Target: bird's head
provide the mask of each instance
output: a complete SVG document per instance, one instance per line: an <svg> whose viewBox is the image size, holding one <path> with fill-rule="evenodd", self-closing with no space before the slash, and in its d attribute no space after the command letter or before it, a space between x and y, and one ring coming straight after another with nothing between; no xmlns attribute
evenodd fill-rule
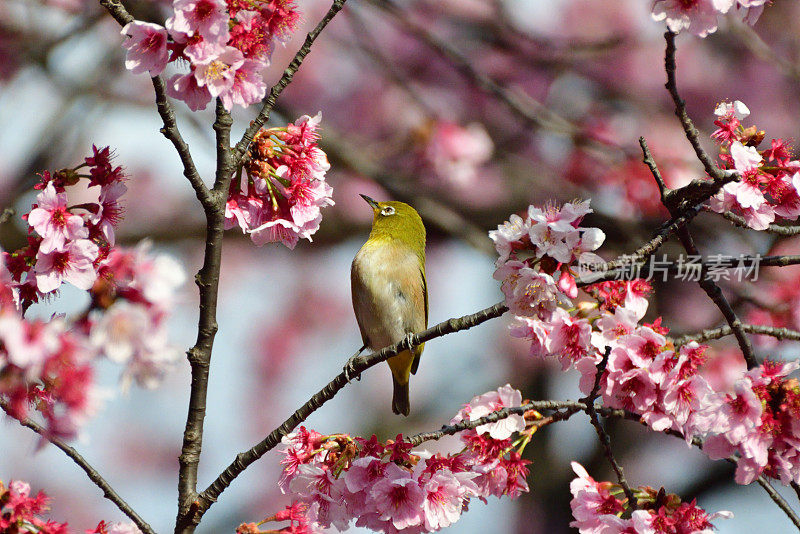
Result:
<svg viewBox="0 0 800 534"><path fill-rule="evenodd" d="M415 209L408 204L398 201L378 202L362 193L361 197L373 208L373 221L370 239L375 239L387 238L400 239L416 249L420 248L424 251L426 234L424 225L421 218Z"/></svg>

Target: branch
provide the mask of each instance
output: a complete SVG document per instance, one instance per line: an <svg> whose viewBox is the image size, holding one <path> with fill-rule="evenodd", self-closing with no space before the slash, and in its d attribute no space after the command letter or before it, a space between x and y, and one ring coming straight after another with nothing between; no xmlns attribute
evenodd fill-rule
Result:
<svg viewBox="0 0 800 534"><path fill-rule="evenodd" d="M778 506L789 518L796 527L800 530L800 519L794 511L783 498L771 485L765 477L759 476L757 480L761 486Z"/></svg>
<svg viewBox="0 0 800 534"><path fill-rule="evenodd" d="M271 89L258 115L250 124L243 135L242 139L237 143L234 149L234 166L238 167L241 163L248 147L253 138L258 131L267 121L279 95L291 82L295 74L298 70L316 38L333 18L343 7L346 0L334 0L332 5L326 14L313 30L307 34L304 43L298 51L280 79Z"/></svg>
<svg viewBox="0 0 800 534"><path fill-rule="evenodd" d="M122 499L110 485L88 461L72 447L60 438L49 435L43 427L29 419L20 420L8 414L21 425L30 429L60 449L78 465L87 475L90 480L103 491L103 496L111 502L130 519L134 522L139 529L146 534L155 534L154 530ZM0 399L0 406L7 414L9 408L5 400Z"/></svg>
<svg viewBox="0 0 800 534"><path fill-rule="evenodd" d="M700 205L696 205L684 211L681 215L673 218L661 225L652 239L637 249L631 254L606 263L595 267L589 266L592 270L603 273L602 279L592 280L583 280L583 284L595 283L604 280L613 279L613 276L609 277L609 273L617 277L619 274L612 271L624 267L628 267L638 260L646 260L661 247L669 235L679 230L689 223L700 211Z"/></svg>
<svg viewBox="0 0 800 534"><path fill-rule="evenodd" d="M326 402L333 398L348 382L344 370L295 412L263 440L248 450L237 455L235 459L217 478L211 485L198 496L198 503L194 508L197 521L210 507L224 490L251 464L280 443L282 437L288 434ZM448 334L469 329L493 318L499 317L509 309L501 302L476 313L444 321L422 332L413 334L393 345L386 347L375 353L353 359L353 371L349 373L351 379L359 376L365 370L409 348Z"/></svg>
<svg viewBox="0 0 800 534"><path fill-rule="evenodd" d="M178 129L174 111L166 96L164 83L160 76L152 77L156 100L157 110L163 122L163 127L159 130L174 146L182 162L184 175L190 182L200 203L205 209L209 209L213 204L213 200L208 189L199 174L192 159L189 148L183 139ZM119 0L99 0L100 5L104 7L122 27L134 20Z"/></svg>
<svg viewBox="0 0 800 534"><path fill-rule="evenodd" d="M724 325L714 329L706 329L696 333L685 335L671 339L676 348L692 341L700 343L710 340L718 339L730 335L734 332L729 325ZM786 339L800 341L800 331L783 328L750 324L742 324L741 326L744 331L750 333L771 336L781 340Z"/></svg>
<svg viewBox="0 0 800 534"><path fill-rule="evenodd" d="M419 433L404 440L412 445L417 446L426 441L437 440L447 435L453 435L464 430L471 429L489 423L493 423L513 415L521 415L530 410L554 410L558 412L550 417L538 421L540 427L561 420L566 420L576 413L586 409L585 404L579 401L535 401L516 407L509 407L498 410L475 420L464 421L451 425L443 425L441 430Z"/></svg>
<svg viewBox="0 0 800 534"><path fill-rule="evenodd" d="M708 175L713 178L713 182L703 181L699 182L695 181L680 189L667 193L663 203L674 217L678 216L683 206L687 204L696 204L697 195L704 195L704 201L711 190L713 195L722 185L738 177L718 168L700 145L699 134L686 112L684 100L679 95L676 83L675 34L668 30L665 34L666 43L665 60L665 68L667 75L667 82L665 86L672 98L676 108L675 112L682 125L686 135L698 158L702 163ZM702 278L697 282L700 286L717 306L727 321L736 338L748 367L752 369L758 366L751 343L743 329L740 321L718 285L709 279ZM700 255L687 227L677 229L677 235L687 253L694 256Z"/></svg>
<svg viewBox="0 0 800 534"><path fill-rule="evenodd" d="M209 194L213 203L205 208L207 223L204 262L195 279L199 289L200 302L197 338L195 344L187 353L192 375L188 413L184 431L181 454L179 458L178 493L178 514L176 520L176 532L191 532L196 525L187 520L191 517L190 510L197 494L197 477L202 446L204 420L206 409L209 370L215 335L217 331L216 312L221 265L222 246L224 226L224 207L233 170L230 143L231 117L218 98L216 104L216 120L213 126L216 133L217 151L217 166L214 190Z"/></svg>
<svg viewBox="0 0 800 534"><path fill-rule="evenodd" d="M786 226L774 224L769 224L765 230L761 230L766 232L784 236L794 236L800 234L800 226L794 225L795 226L788 225ZM713 211L709 206L704 206L703 209L708 212L720 215L730 222L739 227L751 229L744 218L729 211L720 213Z"/></svg>
<svg viewBox="0 0 800 534"><path fill-rule="evenodd" d="M590 394L586 397L580 400L584 405L584 410L588 415L593 426L604 449L606 457L616 474L618 481L626 496L630 507L633 509L637 509L637 500L626 479L624 473L622 466L618 463L611 448L610 438L600 422L597 410L594 403L598 396L601 377L606 367L611 350L611 346L606 346L602 360L597 366L594 384Z"/></svg>
<svg viewBox="0 0 800 534"><path fill-rule="evenodd" d="M715 165L712 159L701 146L699 133L686 111L685 102L679 95L676 81L675 40L676 34L668 31L664 34L666 42L665 69L668 78L665 86L671 96L676 108L675 113L680 121L686 136L708 175L712 177L715 182L731 181L731 176Z"/></svg>

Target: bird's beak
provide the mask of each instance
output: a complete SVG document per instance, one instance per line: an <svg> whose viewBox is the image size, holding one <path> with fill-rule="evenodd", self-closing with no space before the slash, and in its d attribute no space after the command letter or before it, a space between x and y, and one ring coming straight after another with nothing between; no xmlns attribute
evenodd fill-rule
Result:
<svg viewBox="0 0 800 534"><path fill-rule="evenodd" d="M381 209L380 208L377 201L376 201L370 197L362 194L359 195L374 209L377 210Z"/></svg>

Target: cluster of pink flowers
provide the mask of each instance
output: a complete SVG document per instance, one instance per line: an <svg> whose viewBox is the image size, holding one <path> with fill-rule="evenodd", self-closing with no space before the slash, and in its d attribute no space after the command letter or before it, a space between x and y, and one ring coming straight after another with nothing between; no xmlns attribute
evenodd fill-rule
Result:
<svg viewBox="0 0 800 534"><path fill-rule="evenodd" d="M169 343L166 322L174 304L176 290L186 281L182 266L168 255L150 253L150 242L144 241L132 249L113 248L99 270L99 278L91 290L93 310L86 318L83 326L89 334L89 340L98 353L117 363L125 365L121 383L124 391L133 379L141 387L154 388L159 384L165 373L179 358L182 350Z"/></svg>
<svg viewBox="0 0 800 534"><path fill-rule="evenodd" d="M46 171L41 176L41 182L35 188L41 190L31 211L24 217L29 225L28 245L12 253L4 253L5 262L13 278L13 284L19 305L24 310L46 294L54 292L66 281L83 290L89 290L97 278L97 267L107 255L115 240L114 229L121 219L123 209L119 200L127 189L124 183L125 177L121 167L112 165L109 147L100 149L93 147L93 156L85 158L85 162L74 168L61 170L52 175ZM88 181L89 190L97 193L96 201L72 205L68 203L68 187L75 186L82 178ZM89 172L80 173L83 168Z"/></svg>
<svg viewBox="0 0 800 534"><path fill-rule="evenodd" d="M743 217L750 227L762 231L778 218L795 221L800 214L800 161L792 159L789 148L783 139L772 139L770 147L761 151L756 148L764 138L764 133L753 126L746 128L740 122L749 115L748 107L736 100L733 104L725 102L719 104L715 110L717 130L711 136L721 144L723 168L739 174L741 178L724 186L722 190L709 201L711 209L718 212L730 211Z"/></svg>
<svg viewBox="0 0 800 534"><path fill-rule="evenodd" d="M259 101L265 96L266 86L261 71L269 65L275 40L285 44L300 21L300 15L291 0L173 0L173 16L167 18L166 27L136 20L126 25L121 32L127 38L122 45L127 49L126 67L136 73L149 72L151 76L158 76L169 62L181 60L189 65L190 73L173 75L167 82L167 94L183 101L194 111L205 108L212 97L219 97L229 112L235 104L244 107Z"/></svg>
<svg viewBox="0 0 800 534"><path fill-rule="evenodd" d="M574 520L569 526L577 528L581 534L626 534L630 533L647 534L711 534L714 528L711 521L717 518L730 518L734 515L730 512L723 511L710 514L697 506L696 501L682 502L679 496L647 487L636 488L633 492L637 501L635 509L627 501L620 486L610 482L596 482L579 463L572 462L572 467L577 476L569 485L573 498L570 503Z"/></svg>
<svg viewBox="0 0 800 534"><path fill-rule="evenodd" d="M800 414L800 385L796 379L788 379L787 375L800 367L800 361L788 363L767 361L759 367L746 372L743 377L736 381L733 392L720 395L720 403L715 412L717 416L714 427L714 434L706 438L703 449L712 459L725 458L738 453L736 481L741 484L749 484L762 474L778 479L786 485L792 482L800 482L800 429L796 423Z"/></svg>
<svg viewBox="0 0 800 534"><path fill-rule="evenodd" d="M425 132L424 143L420 154L423 165L423 172L427 171L439 181L462 187L472 186L479 177L481 166L488 162L491 157L493 149L493 143L483 126L477 123L473 123L463 127L454 122L444 121L436 121L431 124L429 130Z"/></svg>
<svg viewBox="0 0 800 534"><path fill-rule="evenodd" d="M20 419L27 417L32 407L42 415L47 430L51 435L69 438L74 437L89 417L97 410L101 396L94 385L92 364L97 357L104 356L125 366L121 381L124 390L132 380L145 387L155 387L180 354L180 350L169 344L165 323L172 306L174 291L185 280L181 267L170 257L150 255L146 243L132 250L113 248L98 267L99 277L90 290L92 301L90 309L75 325L70 326L64 318L56 318L46 321L25 319L16 305L14 281L4 266L0 264L0 376L0 395L7 401L9 414Z"/></svg>
<svg viewBox="0 0 800 534"><path fill-rule="evenodd" d="M32 497L30 493L31 489L29 484L23 481L12 480L6 488L0 480L0 532L36 533L47 534L68 534L67 524L58 523L50 520L46 521L36 517L48 509L48 497L41 491Z"/></svg>
<svg viewBox="0 0 800 534"><path fill-rule="evenodd" d="M110 149L93 147L93 154L77 167L43 174L36 203L25 218L29 225L28 246L11 253L4 253L0 265L0 377L0 394L7 403L9 415L21 419L27 417L32 409L40 412L49 435L71 438L97 409L101 396L94 384L92 363L101 354L126 366L122 381L124 385L134 379L141 385L153 387L168 366L180 353L167 343L165 322L171 307L175 288L185 280L182 268L166 256L150 256L147 243L133 250L115 249L115 227L122 215L120 197L126 190L122 168L111 165ZM65 280L91 293L90 308L73 324L62 316L47 321L26 319L22 316L30 305L56 291ZM86 190L96 201L70 205L67 200L70 189L84 179L88 181Z"/></svg>
<svg viewBox="0 0 800 534"><path fill-rule="evenodd" d="M614 317L606 316L600 319L601 331L597 336L610 352L606 367L600 379L600 391L605 405L614 408L622 408L641 415L643 421L656 431L673 430L681 432L689 443L695 435L706 435L712 428L714 410L717 406L715 394L705 379L697 370L706 362L706 347L691 342L674 351L664 336L666 329L653 325L646 326L614 324L623 314ZM582 374L580 385L584 393L589 394L596 378L596 366L601 360L596 352L590 361L577 362L576 366ZM618 331L632 326L629 334L617 335Z"/></svg>
<svg viewBox="0 0 800 534"><path fill-rule="evenodd" d="M750 25L755 24L762 12L767 0L655 0L652 9L652 18L657 21L665 21L669 30L676 33L685 29L700 37L705 37L717 30L719 16L730 12Z"/></svg>
<svg viewBox="0 0 800 534"><path fill-rule="evenodd" d="M325 436L303 427L283 439L284 468L279 484L284 493L290 493L297 503L281 518L298 522L302 529L295 532L318 532L332 525L341 530L347 528L354 519L356 525L387 533L407 532L414 533L437 531L456 522L472 497L486 500L490 495L515 497L528 489L526 478L528 461L520 458L521 446L511 440L513 433L525 430L525 422L521 415L464 432L460 436L466 447L461 452L444 456L423 452L411 453L412 444L403 441L401 434L383 444L374 435L368 440L340 434ZM466 419L472 420L504 407L521 405L521 394L507 385L498 390L476 398L455 417L454 422ZM242 532L257 532L255 524L241 526Z"/></svg>
<svg viewBox="0 0 800 534"><path fill-rule="evenodd" d="M576 252L561 255L557 238L539 238L527 222L514 216L493 235L500 255L498 270L509 307L516 316L510 328L511 336L531 340L530 352L533 356L558 358L564 371L574 367L581 373L580 390L588 396L597 384L597 392L606 407L624 409L639 415L655 431L673 430L681 433L689 444L695 436L705 439L704 450L713 458L725 458L737 453L739 457L736 481L746 485L762 474L778 478L785 484L800 481L800 439L792 422L800 413L800 387L797 380L786 378L800 363L780 364L768 362L744 374L736 381L732 392L714 389L700 372L707 359L707 347L691 341L677 349L665 336L668 332L659 319L651 324L639 324L647 310L650 285L642 280L604 282L583 288L597 303L583 302L569 310L557 305L558 290L551 277L546 285L541 282L543 276L518 259L527 252L531 259L548 258L539 252L542 241L553 248L551 263L575 260ZM599 377L597 368L606 360ZM520 422L506 421L511 428Z"/></svg>
<svg viewBox="0 0 800 534"><path fill-rule="evenodd" d="M489 234L499 254L494 275L495 279L502 281L502 288L508 308L517 316L532 317L548 320L560 304L570 304L570 299L577 297L578 292L574 276L569 267L577 261L583 264L602 262L592 251L600 247L606 235L598 228L581 228L580 224L584 216L592 212L588 201L563 204L560 208L549 204L542 209L530 205L526 218L513 214L510 219ZM557 282L554 277L559 270L560 274Z"/></svg>
<svg viewBox="0 0 800 534"><path fill-rule="evenodd" d="M31 496L31 489L29 483L18 480L12 480L6 488L0 480L0 533L70 534L67 523L60 523L50 520L43 520L37 517L48 509L49 497L40 490L35 496ZM86 534L141 534L140 530L132 523L108 523L101 521L95 529L85 530Z"/></svg>
<svg viewBox="0 0 800 534"><path fill-rule="evenodd" d="M331 187L325 180L325 175L330 167L325 154L317 145L319 125L322 114L311 117L305 115L286 127L263 129L256 134L247 155L246 172L240 179L232 181L226 206L226 229L238 226L259 246L267 243L280 241L292 250L300 238L311 240L311 236L318 230L322 217L320 209L333 204Z"/></svg>
<svg viewBox="0 0 800 534"><path fill-rule="evenodd" d="M83 335L68 328L62 319L54 319L48 322L24 319L13 311L9 310L0 314L0 375L3 379L0 383L0 394L7 402L9 415L21 419L27 417L32 406L43 415L46 430L50 435L68 438L74 437L80 428L97 409L99 402L99 395L93 384L93 369L91 364L94 354Z"/></svg>
<svg viewBox="0 0 800 534"><path fill-rule="evenodd" d="M641 415L644 422L657 431L672 429L681 432L689 442L695 435L708 433L712 423L708 415L715 406L712 390L698 370L705 361L705 347L692 342L675 351L664 336L668 332L658 321L650 325L638 324L648 308L645 296L650 284L634 281L605 283L596 288L586 288L602 303L597 306L603 313L592 318L575 316L558 307L547 320L519 316L509 329L512 336L531 340L531 356L558 358L564 371L574 367L581 373L580 388L583 393L590 394L595 384L598 365L602 362L605 351L609 354L606 365L598 382L600 395L606 406L625 409ZM618 301L624 293L624 302L621 306ZM621 291L620 284L627 288Z"/></svg>

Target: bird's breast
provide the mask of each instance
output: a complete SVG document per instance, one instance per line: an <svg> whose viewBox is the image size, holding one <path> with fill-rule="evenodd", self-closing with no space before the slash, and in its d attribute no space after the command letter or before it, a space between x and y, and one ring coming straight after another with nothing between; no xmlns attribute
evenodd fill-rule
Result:
<svg viewBox="0 0 800 534"><path fill-rule="evenodd" d="M376 350L399 341L404 338L407 332L421 330L425 328L422 276L418 257L407 246L368 243L363 246L354 259L351 272L354 308L357 320L370 348Z"/></svg>

